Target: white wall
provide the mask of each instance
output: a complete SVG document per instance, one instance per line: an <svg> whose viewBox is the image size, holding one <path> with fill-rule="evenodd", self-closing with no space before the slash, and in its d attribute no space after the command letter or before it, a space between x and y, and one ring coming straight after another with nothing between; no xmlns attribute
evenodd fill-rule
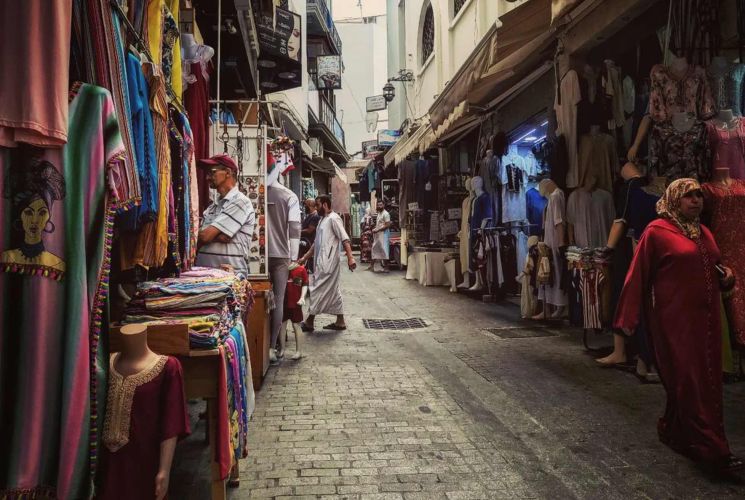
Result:
<svg viewBox="0 0 745 500"><path fill-rule="evenodd" d="M351 154L361 151L361 142L377 138L377 130L388 128L388 111L378 111L378 123L376 132L367 132L366 121L366 97L381 94L387 79L387 58L388 40L385 16L377 16L365 22L360 18L339 18L336 10L342 2L338 0L334 4L334 16L337 30L342 40L342 56L344 64L344 71L342 79L342 89L335 92L337 115L345 131L346 149ZM341 12L346 13L348 9Z"/></svg>

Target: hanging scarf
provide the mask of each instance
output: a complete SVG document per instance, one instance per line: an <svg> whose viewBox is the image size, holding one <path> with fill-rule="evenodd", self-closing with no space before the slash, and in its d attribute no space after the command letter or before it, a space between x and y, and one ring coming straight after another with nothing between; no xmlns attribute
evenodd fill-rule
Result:
<svg viewBox="0 0 745 500"><path fill-rule="evenodd" d="M688 178L676 180L669 185L665 193L658 201L656 207L658 215L663 218L668 220L681 230L687 237L694 240L699 238L701 231L699 218L689 219L684 217L680 210L680 203L682 198L689 193L701 189L699 182L694 179Z"/></svg>

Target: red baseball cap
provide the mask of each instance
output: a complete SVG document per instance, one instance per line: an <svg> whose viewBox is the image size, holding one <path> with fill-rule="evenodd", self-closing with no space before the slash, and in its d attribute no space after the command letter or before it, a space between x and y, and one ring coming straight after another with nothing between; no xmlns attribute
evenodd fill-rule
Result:
<svg viewBox="0 0 745 500"><path fill-rule="evenodd" d="M235 162L229 155L225 154L220 154L212 157L208 159L203 159L199 161L200 166L221 166L230 170L237 176L238 172L238 168Z"/></svg>

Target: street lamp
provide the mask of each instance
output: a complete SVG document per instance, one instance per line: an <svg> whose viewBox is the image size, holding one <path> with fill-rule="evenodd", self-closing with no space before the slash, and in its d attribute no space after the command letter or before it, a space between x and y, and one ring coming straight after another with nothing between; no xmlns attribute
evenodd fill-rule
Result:
<svg viewBox="0 0 745 500"><path fill-rule="evenodd" d="M395 89L391 82L393 81L410 82L414 81L413 72L406 69L402 69L398 71L398 76L390 77L383 88L383 95L386 101L386 102L390 102L394 99L395 95Z"/></svg>

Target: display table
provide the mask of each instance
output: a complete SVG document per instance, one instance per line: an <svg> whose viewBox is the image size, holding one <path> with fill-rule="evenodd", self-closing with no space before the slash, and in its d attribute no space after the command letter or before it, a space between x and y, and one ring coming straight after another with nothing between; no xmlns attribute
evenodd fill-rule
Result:
<svg viewBox="0 0 745 500"><path fill-rule="evenodd" d="M217 409L218 385L220 378L220 353L218 349L193 350L189 349L189 338L188 327L184 324L154 325L148 327L148 345L152 351L158 354L177 356L183 368L185 397L189 399L205 399L207 403L207 429L211 462L210 468L211 480L211 500L224 500L226 496L226 481L220 479L220 468L215 459L217 455L216 445L217 441ZM121 341L118 327L111 327L109 334L110 352L114 353L120 350ZM238 467L234 467L234 471L238 472Z"/></svg>
<svg viewBox="0 0 745 500"><path fill-rule="evenodd" d="M254 304L244 321L249 348L254 390L259 391L269 367L269 360L271 315L267 313L267 295L272 289L271 280L250 280L251 286L254 292Z"/></svg>
<svg viewBox="0 0 745 500"><path fill-rule="evenodd" d="M417 280L422 286L447 286L451 285L445 265L445 259L449 256L457 258L457 252L452 248L448 247L444 248L428 247L414 247L412 252L408 257L406 279L413 280Z"/></svg>

